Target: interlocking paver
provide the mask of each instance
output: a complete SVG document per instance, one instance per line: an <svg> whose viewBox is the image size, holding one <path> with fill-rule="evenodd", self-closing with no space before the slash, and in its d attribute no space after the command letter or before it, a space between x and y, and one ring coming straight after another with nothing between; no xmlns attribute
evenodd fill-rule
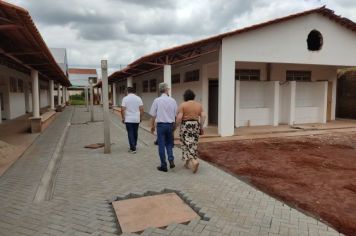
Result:
<svg viewBox="0 0 356 236"><path fill-rule="evenodd" d="M115 215L109 201L118 196L124 196L131 193L142 194L148 191L160 192L164 189L172 189L181 191L197 207L210 218L210 221L198 220L185 225L173 224L164 229L147 229L140 235L283 235L340 235L336 231L317 220L308 216L257 190L234 177L202 161L199 172L195 175L185 169L180 161L181 151L175 147L176 168L165 174L154 170L159 163L157 147L153 145L154 136L143 130L139 130L139 142L138 153L134 155L127 153L127 139L125 129L117 115L111 114L112 154L103 154L103 149L90 150L82 148L87 144L103 142L102 116L100 108L96 106L95 117L98 122L88 123L90 114L80 107L71 107L66 109L34 143L25 153L0 179L0 235L118 235L118 229ZM52 154L66 124L70 119L73 124L69 130L64 147L61 161L55 181L52 200L35 204L33 198L41 178L48 165Z"/></svg>

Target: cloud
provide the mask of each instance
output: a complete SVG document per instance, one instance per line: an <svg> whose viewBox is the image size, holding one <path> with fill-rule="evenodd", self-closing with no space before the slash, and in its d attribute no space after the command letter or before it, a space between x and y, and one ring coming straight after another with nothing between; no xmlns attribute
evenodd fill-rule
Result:
<svg viewBox="0 0 356 236"><path fill-rule="evenodd" d="M324 5L334 10L338 14L356 21L356 2L352 0L236 0L143 0L62 0L58 1L38 0L34 1L22 0L7 0L10 2L26 8L30 13L43 37L49 47L62 47L67 48L69 64L73 66L85 66L98 68L102 59L108 59L109 65L113 68L119 68L146 54L166 48L178 45L251 25Z"/></svg>

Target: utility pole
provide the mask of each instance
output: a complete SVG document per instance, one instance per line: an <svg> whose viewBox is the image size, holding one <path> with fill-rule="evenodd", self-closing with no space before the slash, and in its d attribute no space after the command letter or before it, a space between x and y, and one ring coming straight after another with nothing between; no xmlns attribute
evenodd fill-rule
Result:
<svg viewBox="0 0 356 236"><path fill-rule="evenodd" d="M88 112L89 110L89 101L88 90L88 86L85 86L84 90L85 94L85 98L86 108Z"/></svg>
<svg viewBox="0 0 356 236"><path fill-rule="evenodd" d="M101 88L102 94L103 108L104 128L104 153L106 154L111 153L110 129L109 108L108 87L108 69L107 60L103 60L101 61L102 81L102 90Z"/></svg>
<svg viewBox="0 0 356 236"><path fill-rule="evenodd" d="M95 77L89 77L90 91L90 114L91 112L90 117L91 117L90 121L93 122L94 122L94 109L93 102L94 98L93 98L94 96L93 83L95 83L97 78Z"/></svg>

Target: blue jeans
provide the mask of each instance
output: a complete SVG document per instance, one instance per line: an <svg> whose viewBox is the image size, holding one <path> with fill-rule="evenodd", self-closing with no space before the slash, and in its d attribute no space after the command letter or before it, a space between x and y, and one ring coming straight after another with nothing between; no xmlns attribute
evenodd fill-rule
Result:
<svg viewBox="0 0 356 236"><path fill-rule="evenodd" d="M130 150L134 151L136 150L138 135L138 131L139 123L125 123L128 136L129 146L130 146Z"/></svg>
<svg viewBox="0 0 356 236"><path fill-rule="evenodd" d="M171 161L175 160L174 159L173 152L173 141L172 137L173 133L173 123L157 123L157 134L158 148L161 165L161 168L166 169L167 169L166 154L166 150L167 152L168 160Z"/></svg>

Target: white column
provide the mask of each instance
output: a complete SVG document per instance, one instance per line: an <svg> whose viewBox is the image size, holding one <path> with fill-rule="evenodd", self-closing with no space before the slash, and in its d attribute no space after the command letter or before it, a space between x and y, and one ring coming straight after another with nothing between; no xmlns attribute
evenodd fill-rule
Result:
<svg viewBox="0 0 356 236"><path fill-rule="evenodd" d="M337 72L336 70L333 74L332 83L332 97L331 114L331 120L335 120L336 116L336 107L337 91Z"/></svg>
<svg viewBox="0 0 356 236"><path fill-rule="evenodd" d="M127 80L127 87L133 87L133 77L128 77Z"/></svg>
<svg viewBox="0 0 356 236"><path fill-rule="evenodd" d="M322 98L321 105L322 103L321 112L321 121L322 123L326 123L327 121L327 105L328 87L328 81L323 81L321 85L322 90L321 88L322 95L321 100Z"/></svg>
<svg viewBox="0 0 356 236"><path fill-rule="evenodd" d="M164 74L163 79L164 79L164 83L166 83L170 89L170 96L172 97L173 92L172 89L171 84L172 86L171 81L171 65L164 65L164 69L163 70Z"/></svg>
<svg viewBox="0 0 356 236"><path fill-rule="evenodd" d="M239 127L240 115L240 82L241 81L237 80L235 82L235 127Z"/></svg>
<svg viewBox="0 0 356 236"><path fill-rule="evenodd" d="M279 124L279 106L280 108L279 101L279 92L280 87L279 85L279 81L272 81L273 85L273 110L272 125L274 126L278 126Z"/></svg>
<svg viewBox="0 0 356 236"><path fill-rule="evenodd" d="M112 92L113 102L113 106L116 107L117 106L116 101L116 84L115 81L112 85Z"/></svg>
<svg viewBox="0 0 356 236"><path fill-rule="evenodd" d="M62 90L61 90L62 104L61 102L62 106L65 102L64 99L65 101L65 87L61 86Z"/></svg>
<svg viewBox="0 0 356 236"><path fill-rule="evenodd" d="M59 104L56 104L60 106L62 104L61 99L61 86L58 82L57 89L57 93L58 99L57 103Z"/></svg>
<svg viewBox="0 0 356 236"><path fill-rule="evenodd" d="M49 81L50 85L50 109L54 110L55 109L54 104L54 81L52 80Z"/></svg>
<svg viewBox="0 0 356 236"><path fill-rule="evenodd" d="M32 88L32 102L33 118L39 118L40 116L39 98L39 84L38 71L35 70L31 70Z"/></svg>
<svg viewBox="0 0 356 236"><path fill-rule="evenodd" d="M289 121L289 125L294 125L295 119L296 100L296 81L290 81L290 104Z"/></svg>
<svg viewBox="0 0 356 236"><path fill-rule="evenodd" d="M206 64L205 63L202 67L202 102L203 108L206 114L206 121L204 125L204 127L207 127L209 122L208 118L209 110L209 86L208 69L208 65Z"/></svg>
<svg viewBox="0 0 356 236"><path fill-rule="evenodd" d="M218 109L218 133L222 136L230 136L234 135L234 118L233 114L235 113L235 99L234 101L235 93L235 62L233 58L227 57L228 53L224 52L224 45L222 45L220 50L219 57L219 86Z"/></svg>

